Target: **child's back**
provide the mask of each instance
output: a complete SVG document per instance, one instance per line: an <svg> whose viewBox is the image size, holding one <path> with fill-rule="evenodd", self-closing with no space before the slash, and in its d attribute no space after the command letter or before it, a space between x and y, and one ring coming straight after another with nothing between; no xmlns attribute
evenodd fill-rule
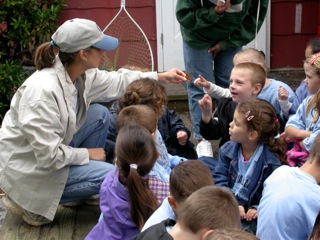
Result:
<svg viewBox="0 0 320 240"><path fill-rule="evenodd" d="M147 219L155 210L158 204L154 193L150 190L149 185L148 174L152 168L157 158L158 154L152 135L144 128L139 126L122 127L117 137L116 152L116 168L108 174L101 186L100 193L100 206L103 217L91 231L85 239L112 239L116 240L129 239L138 233Z"/></svg>
<svg viewBox="0 0 320 240"><path fill-rule="evenodd" d="M188 196L194 192L202 187L207 186L214 185L214 181L210 171L208 167L201 162L196 160L188 160L190 161L182 162L174 168L170 174L170 196L167 197L162 204L152 215L147 221L143 227L142 231L143 231L151 226L161 222L162 221L169 218L176 221L176 215L178 215L178 206L182 204Z"/></svg>

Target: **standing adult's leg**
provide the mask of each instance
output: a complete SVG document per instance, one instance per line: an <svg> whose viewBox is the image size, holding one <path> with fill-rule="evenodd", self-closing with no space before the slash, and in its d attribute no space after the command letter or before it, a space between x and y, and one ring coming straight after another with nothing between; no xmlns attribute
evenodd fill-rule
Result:
<svg viewBox="0 0 320 240"><path fill-rule="evenodd" d="M75 134L72 141L74 147L95 148L104 148L110 122L109 112L108 109L100 104L91 104L88 109L87 115L85 120L83 124L79 130Z"/></svg>
<svg viewBox="0 0 320 240"><path fill-rule="evenodd" d="M198 87L193 84L195 79L200 75L201 75L209 81L213 82L213 67L212 54L208 53L207 49L203 50L197 50L190 47L183 41L183 46L185 69L186 73L190 73L192 82L187 84L188 96L188 102L190 115L194 134L194 139L198 140L202 140L203 138L200 133L200 129L199 125L201 118L201 110L198 101L203 97L204 93L202 88Z"/></svg>
<svg viewBox="0 0 320 240"><path fill-rule="evenodd" d="M241 50L241 46L237 48L231 48L224 51L220 51L217 55L214 60L214 74L215 84L216 84L222 87L227 88L229 87L229 83L231 71L233 67L233 59L236 53Z"/></svg>

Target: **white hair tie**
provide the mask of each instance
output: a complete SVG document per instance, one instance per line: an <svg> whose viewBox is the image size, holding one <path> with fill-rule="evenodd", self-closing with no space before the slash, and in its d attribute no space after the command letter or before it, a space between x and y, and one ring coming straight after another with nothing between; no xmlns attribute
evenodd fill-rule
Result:
<svg viewBox="0 0 320 240"><path fill-rule="evenodd" d="M130 168L132 168L137 169L138 167L138 165L136 164L130 164Z"/></svg>

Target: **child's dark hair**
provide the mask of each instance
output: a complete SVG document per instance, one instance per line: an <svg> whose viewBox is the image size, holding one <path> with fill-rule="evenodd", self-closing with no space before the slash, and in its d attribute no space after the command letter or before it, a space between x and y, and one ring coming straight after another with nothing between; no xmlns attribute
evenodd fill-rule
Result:
<svg viewBox="0 0 320 240"><path fill-rule="evenodd" d="M167 103L168 99L163 85L157 81L146 78L138 80L133 82L128 85L124 94L119 100L119 105L120 109L121 109L127 106L141 104L150 106L157 114L160 117L163 113L164 107Z"/></svg>
<svg viewBox="0 0 320 240"><path fill-rule="evenodd" d="M272 152L276 155L282 164L287 164L286 149L286 145L284 141L278 137L279 135L280 124L275 111L272 105L266 101L256 99L258 100L253 100L239 103L237 107L237 111L245 115L245 122L247 126L248 130L258 131L259 137L258 144L267 144Z"/></svg>
<svg viewBox="0 0 320 240"><path fill-rule="evenodd" d="M144 177L150 172L155 162L158 157L158 153L155 144L155 142L151 135L145 128L138 126L130 126L132 127L125 126L119 130L117 137L115 153L117 158L116 163L119 169L119 181L128 189L130 201L130 212L133 222L141 229L146 221L157 208L157 201L153 193L150 189Z"/></svg>
<svg viewBox="0 0 320 240"><path fill-rule="evenodd" d="M307 44L307 48L309 47L311 50L312 54L314 54L320 52L320 38L313 38L315 39L311 39Z"/></svg>
<svg viewBox="0 0 320 240"><path fill-rule="evenodd" d="M170 194L172 195L176 202L180 203L182 202L195 191L205 186L214 185L214 181L211 173L208 167L201 162L196 160L191 160L179 163L170 173Z"/></svg>

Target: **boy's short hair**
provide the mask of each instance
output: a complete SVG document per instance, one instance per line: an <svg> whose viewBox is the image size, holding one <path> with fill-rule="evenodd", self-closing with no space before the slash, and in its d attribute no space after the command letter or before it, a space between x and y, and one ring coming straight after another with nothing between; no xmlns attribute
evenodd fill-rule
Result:
<svg viewBox="0 0 320 240"><path fill-rule="evenodd" d="M244 49L236 53L236 54L233 59L233 64L236 65L240 63L247 62L255 63L260 65L267 71L266 63L265 60L265 56L263 52L254 48L247 48L249 49Z"/></svg>
<svg viewBox="0 0 320 240"><path fill-rule="evenodd" d="M242 230L234 229L216 229L209 235L204 239L207 240L260 240L256 236L248 232Z"/></svg>
<svg viewBox="0 0 320 240"><path fill-rule="evenodd" d="M202 187L207 186L214 185L214 180L210 171L208 167L201 162L196 160L191 160L179 163L170 173L170 193L173 197L177 203L181 203L194 192Z"/></svg>
<svg viewBox="0 0 320 240"><path fill-rule="evenodd" d="M250 80L252 85L253 86L257 84L261 84L261 90L262 90L265 84L266 78L267 77L266 74L265 70L258 64L250 62L244 62L238 64L233 67L232 71L235 70L245 70L249 71L251 76Z"/></svg>
<svg viewBox="0 0 320 240"><path fill-rule="evenodd" d="M319 167L320 165L320 150L319 152L320 146L320 134L318 134L314 140L314 141L310 150L309 155L307 161L309 161L311 163L315 162Z"/></svg>
<svg viewBox="0 0 320 240"><path fill-rule="evenodd" d="M119 131L122 127L127 126L141 126L147 129L150 133L154 133L156 131L157 127L158 120L157 115L153 110L153 109L146 105L132 105L124 108L119 112L117 122Z"/></svg>
<svg viewBox="0 0 320 240"><path fill-rule="evenodd" d="M179 208L179 214L177 217L177 222L182 226L187 229L191 231L195 234L202 229L219 229L221 228L240 229L240 217L238 205L237 201L233 195L230 190L222 187L210 186L206 186L198 190L193 193L183 202Z"/></svg>

